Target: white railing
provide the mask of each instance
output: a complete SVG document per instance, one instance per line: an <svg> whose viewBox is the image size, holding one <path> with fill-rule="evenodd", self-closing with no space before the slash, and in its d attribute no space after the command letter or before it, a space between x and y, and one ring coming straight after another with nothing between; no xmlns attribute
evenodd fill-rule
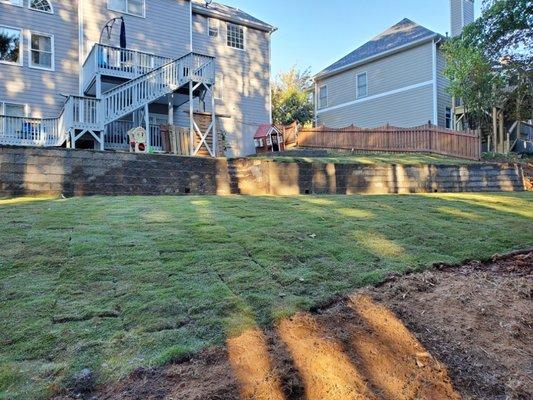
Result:
<svg viewBox="0 0 533 400"><path fill-rule="evenodd" d="M61 146L68 138L68 134L73 130L83 130L102 131L104 127L142 107L177 89L190 81L204 83L209 85L215 82L215 61L213 57L192 53L152 69L167 59L150 55L152 59L143 59L148 53L121 50L121 53L116 53L113 47L99 45L94 47L91 53L98 54L98 49L108 49L109 54L115 54L110 59L118 54L129 54L120 59L126 59L131 56L133 61L119 64L122 71L127 70L129 64L136 65L135 70L131 66L130 73L143 74L104 93L101 100L87 97L68 96L59 118L35 118L0 116L0 144L39 146ZM152 148L157 150L162 148L159 126L153 126L151 130ZM110 138L110 145L122 146L124 139L116 142ZM96 63L94 68L100 68L102 64ZM106 68L113 64L107 63Z"/></svg>
<svg viewBox="0 0 533 400"><path fill-rule="evenodd" d="M4 116L0 116L0 144L28 146L42 146L46 147L61 146L68 137L68 132L72 129L83 129L102 130L98 120L98 114L99 100L93 98L89 98L74 96L69 96L66 101L59 117L53 118L39 118Z"/></svg>
<svg viewBox="0 0 533 400"><path fill-rule="evenodd" d="M129 150L129 140L127 132L134 127L133 121L115 121L105 126L105 148L112 150ZM150 125L150 145L151 149L157 152L163 150L161 131L161 127L158 125Z"/></svg>
<svg viewBox="0 0 533 400"><path fill-rule="evenodd" d="M129 114L147 104L177 89L190 80L210 83L214 82L214 73L215 65L213 57L205 56L192 53L173 61L146 74L118 86L103 94L102 98L103 116L103 120L104 124L108 124Z"/></svg>
<svg viewBox="0 0 533 400"><path fill-rule="evenodd" d="M93 79L97 74L130 79L143 75L172 61L172 59L144 52L129 49L125 49L99 44L95 44L86 59L83 65L83 74L84 90L87 90Z"/></svg>
<svg viewBox="0 0 533 400"><path fill-rule="evenodd" d="M45 146L57 146L61 144L63 139L59 132L58 124L59 118L38 118L18 117L6 116L0 115L0 143L8 145Z"/></svg>
<svg viewBox="0 0 533 400"><path fill-rule="evenodd" d="M105 130L105 148L113 150L129 150L129 139L127 133L130 130L134 127L133 121L122 121L118 120L106 125Z"/></svg>

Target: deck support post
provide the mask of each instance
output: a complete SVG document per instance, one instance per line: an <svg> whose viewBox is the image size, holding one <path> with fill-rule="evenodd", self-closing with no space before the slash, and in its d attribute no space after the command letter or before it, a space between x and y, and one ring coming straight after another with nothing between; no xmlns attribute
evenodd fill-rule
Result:
<svg viewBox="0 0 533 400"><path fill-rule="evenodd" d="M216 118L216 112L215 89L215 83L216 85L215 81L211 87L211 100L212 122L212 144L213 150L212 148L213 156L215 159L218 155L217 133Z"/></svg>
<svg viewBox="0 0 533 400"><path fill-rule="evenodd" d="M194 140L195 136L194 127L194 103L193 105L194 99L193 93L194 91L194 84L192 80L190 80L189 83L189 111L190 133L190 154L191 156L195 155L194 152Z"/></svg>
<svg viewBox="0 0 533 400"><path fill-rule="evenodd" d="M69 133L70 137L70 147L71 149L75 149L76 147L76 139L75 130L71 129Z"/></svg>
<svg viewBox="0 0 533 400"><path fill-rule="evenodd" d="M145 103L144 110L144 115L146 131L146 149L148 152L151 146L151 134L150 130L149 111L149 105Z"/></svg>
<svg viewBox="0 0 533 400"><path fill-rule="evenodd" d="M168 125L172 126L173 124L174 126L174 113L173 94L169 94L167 97L168 107Z"/></svg>
<svg viewBox="0 0 533 400"><path fill-rule="evenodd" d="M97 99L101 99L102 95L102 83L101 74L97 74L95 80L95 96Z"/></svg>

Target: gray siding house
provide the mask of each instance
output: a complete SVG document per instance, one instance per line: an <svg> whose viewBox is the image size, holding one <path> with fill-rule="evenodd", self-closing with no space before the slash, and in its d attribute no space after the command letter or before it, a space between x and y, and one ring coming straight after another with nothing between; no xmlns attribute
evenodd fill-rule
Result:
<svg viewBox="0 0 533 400"><path fill-rule="evenodd" d="M227 155L234 156L255 153L253 136L259 125L271 122L270 81L270 37L275 28L240 10L220 4L194 0L0 0L0 144L59 146L67 144L73 147L94 144L97 148L128 149L127 129L141 125L147 128L150 145L156 149L161 146L159 125L169 123L188 128L204 146L215 148L210 139L215 126L202 130L193 118L197 112L217 114L218 129L225 131L228 146ZM120 40L122 20L126 31L126 47Z"/></svg>
<svg viewBox="0 0 533 400"><path fill-rule="evenodd" d="M315 76L315 100L316 124L336 128L344 127L352 124L361 127L375 127L387 124L402 127L418 126L430 122L443 127L452 128L452 108L451 99L446 90L448 83L442 72L445 66L445 62L440 46L446 38L406 18L354 51L328 67ZM452 25L456 31L473 21L473 0L450 0Z"/></svg>

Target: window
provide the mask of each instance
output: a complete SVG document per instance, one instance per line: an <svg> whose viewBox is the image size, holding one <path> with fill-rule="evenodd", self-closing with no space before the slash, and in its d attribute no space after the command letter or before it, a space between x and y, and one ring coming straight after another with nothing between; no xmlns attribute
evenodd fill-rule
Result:
<svg viewBox="0 0 533 400"><path fill-rule="evenodd" d="M23 5L23 0L0 0L0 4L5 3L3 4L8 4L17 6L22 7Z"/></svg>
<svg viewBox="0 0 533 400"><path fill-rule="evenodd" d="M219 36L219 20L212 18L207 18L208 24L208 35L215 38Z"/></svg>
<svg viewBox="0 0 533 400"><path fill-rule="evenodd" d="M356 92L356 98L359 99L367 96L368 94L367 72L359 74L358 74L356 79L357 83Z"/></svg>
<svg viewBox="0 0 533 400"><path fill-rule="evenodd" d="M53 38L53 36L49 35L42 34L36 33L30 33L30 52L29 63L30 67L52 70L54 69Z"/></svg>
<svg viewBox="0 0 533 400"><path fill-rule="evenodd" d="M452 119L452 113L451 108L447 107L446 109L445 122L447 130L452 128L452 123L451 125Z"/></svg>
<svg viewBox="0 0 533 400"><path fill-rule="evenodd" d="M325 85L319 88L319 108L323 108L327 107L328 103L328 89L326 85Z"/></svg>
<svg viewBox="0 0 533 400"><path fill-rule="evenodd" d="M224 75L219 73L216 74L215 94L215 99L222 100L223 100L224 86Z"/></svg>
<svg viewBox="0 0 533 400"><path fill-rule="evenodd" d="M14 117L22 117L26 116L26 105L22 104L11 103L5 102L0 102L0 114L2 115Z"/></svg>
<svg viewBox="0 0 533 400"><path fill-rule="evenodd" d="M40 11L48 13L53 13L53 9L51 4L50 1L46 0L30 0L29 4L29 8L38 11Z"/></svg>
<svg viewBox="0 0 533 400"><path fill-rule="evenodd" d="M0 26L0 62L2 63L17 64L22 65L22 31L19 29Z"/></svg>
<svg viewBox="0 0 533 400"><path fill-rule="evenodd" d="M242 50L244 50L245 46L245 38L244 27L236 24L228 23L227 26L227 45L230 47Z"/></svg>
<svg viewBox="0 0 533 400"><path fill-rule="evenodd" d="M108 9L111 10L133 15L143 17L145 16L145 0L108 0Z"/></svg>

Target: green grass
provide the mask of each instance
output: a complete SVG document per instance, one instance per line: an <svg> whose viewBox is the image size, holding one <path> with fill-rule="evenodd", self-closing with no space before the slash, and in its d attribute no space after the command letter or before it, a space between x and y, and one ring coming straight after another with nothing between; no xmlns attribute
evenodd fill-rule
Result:
<svg viewBox="0 0 533 400"><path fill-rule="evenodd" d="M280 156L264 155L256 156L262 159L272 159L278 162L311 162L326 163L349 164L380 165L388 165L392 164L403 165L466 165L478 163L477 161L463 159L432 154L416 153L362 153L340 152L332 150L325 151L327 155L313 156L298 156L298 150L294 150L292 155L285 154ZM510 162L517 163L531 162L531 158L519 158L514 155L496 155L487 153L483 155L483 162L491 162L506 163Z"/></svg>
<svg viewBox="0 0 533 400"><path fill-rule="evenodd" d="M399 165L423 165L427 164L440 165L466 165L476 163L475 161L437 155L417 153L356 153L328 151L327 155L315 156L299 156L298 151L294 151L294 155L283 155L279 156L263 155L259 155L258 158L264 158L276 160L278 162L313 162L326 163L349 164L382 165L398 164Z"/></svg>
<svg viewBox="0 0 533 400"><path fill-rule="evenodd" d="M99 383L123 376L136 367L157 365L214 344L223 344L226 337L251 326L266 327L278 318L366 284L376 283L391 272L422 269L436 262L458 263L466 259L484 259L494 254L533 245L533 193L524 194L393 196L343 196L286 198L210 197L183 197L81 198L62 200L22 199L0 200L0 238L3 245L0 262L0 398L29 399L46 397L68 384L73 374L85 367L95 370Z"/></svg>

